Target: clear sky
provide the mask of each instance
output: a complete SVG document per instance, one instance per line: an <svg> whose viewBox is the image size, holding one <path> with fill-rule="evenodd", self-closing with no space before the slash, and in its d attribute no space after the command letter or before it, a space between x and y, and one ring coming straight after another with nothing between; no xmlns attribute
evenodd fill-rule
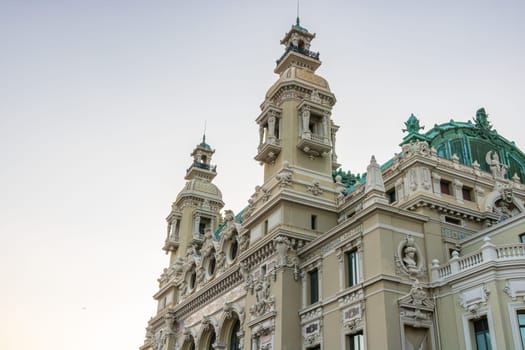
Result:
<svg viewBox="0 0 525 350"><path fill-rule="evenodd" d="M265 93L277 76L272 71L284 49L279 42L296 17L296 0L216 1L2 0L0 10L0 349L89 350L137 349L143 342L147 321L157 308L151 297L157 289L157 279L168 260L162 249L170 205L184 184L185 169L191 164L190 153L201 137L207 120L207 141L217 150L213 162L218 165L217 185L221 188L227 208L239 213L262 178L262 169L254 159L259 134L255 121ZM323 64L318 72L328 80L338 100L332 117L339 126L337 152L344 169L363 173L373 153L381 164L400 151L403 124L413 112L427 128L449 120L468 121L479 107L485 107L496 130L525 149L524 117L525 105L525 4L524 0L361 1L301 0L301 24L317 35L311 49L320 51Z"/></svg>

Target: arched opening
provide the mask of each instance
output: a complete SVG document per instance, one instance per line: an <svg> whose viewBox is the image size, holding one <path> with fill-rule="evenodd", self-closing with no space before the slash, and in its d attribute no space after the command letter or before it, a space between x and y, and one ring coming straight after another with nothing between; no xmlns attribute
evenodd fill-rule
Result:
<svg viewBox="0 0 525 350"><path fill-rule="evenodd" d="M240 345L240 338L238 334L240 329L240 323L239 319L236 319L233 324L229 338L228 345L229 343L229 350L238 350Z"/></svg>
<svg viewBox="0 0 525 350"><path fill-rule="evenodd" d="M195 344L193 336L190 336L190 338L185 340L181 349L182 350L195 350Z"/></svg>
<svg viewBox="0 0 525 350"><path fill-rule="evenodd" d="M236 256L237 258L238 248L238 243L236 238L234 238L231 243L229 251L229 256L230 260L235 260Z"/></svg>
<svg viewBox="0 0 525 350"><path fill-rule="evenodd" d="M215 272L216 264L215 252L212 252L209 257L207 264L206 273L207 271L207 276L209 277L213 276Z"/></svg>
<svg viewBox="0 0 525 350"><path fill-rule="evenodd" d="M191 272L189 284L191 290L193 290L195 288L196 280L196 273L195 269Z"/></svg>
<svg viewBox="0 0 525 350"><path fill-rule="evenodd" d="M214 331L212 331L210 335L205 349L208 350L214 350L214 345L216 341L216 336Z"/></svg>

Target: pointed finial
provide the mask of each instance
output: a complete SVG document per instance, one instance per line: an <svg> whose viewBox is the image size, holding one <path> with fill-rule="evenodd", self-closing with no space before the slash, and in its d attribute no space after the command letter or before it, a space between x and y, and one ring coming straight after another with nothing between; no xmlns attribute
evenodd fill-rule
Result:
<svg viewBox="0 0 525 350"><path fill-rule="evenodd" d="M205 137L206 131L206 122L207 122L205 119L204 127L203 136L202 143L205 144L205 139L206 135Z"/></svg>
<svg viewBox="0 0 525 350"><path fill-rule="evenodd" d="M296 25L299 26L300 26L299 7L300 9L299 4L299 0L297 0L297 12Z"/></svg>

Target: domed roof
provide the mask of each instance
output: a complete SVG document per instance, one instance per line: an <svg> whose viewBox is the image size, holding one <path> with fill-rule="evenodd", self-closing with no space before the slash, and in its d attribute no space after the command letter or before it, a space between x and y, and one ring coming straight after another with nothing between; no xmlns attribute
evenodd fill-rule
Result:
<svg viewBox="0 0 525 350"><path fill-rule="evenodd" d="M492 155L492 151L496 151L498 160L508 168L507 176L511 178L516 174L520 177L521 181L525 182L525 154L511 141L497 133L488 120L488 116L483 107L477 111L473 121L463 122L450 121L439 125L437 124L430 130L424 134L420 134L419 120L412 115L405 124L408 134L403 140L402 145L416 140L427 141L431 147L435 148L439 157L450 159L455 155L459 158L459 162L470 167L476 161L482 170L490 172L489 159Z"/></svg>
<svg viewBox="0 0 525 350"><path fill-rule="evenodd" d="M190 196L194 196L201 197L220 202L222 202L222 194L218 187L209 181L208 180L196 177L188 181L184 187L179 193L177 197L177 201L183 197Z"/></svg>

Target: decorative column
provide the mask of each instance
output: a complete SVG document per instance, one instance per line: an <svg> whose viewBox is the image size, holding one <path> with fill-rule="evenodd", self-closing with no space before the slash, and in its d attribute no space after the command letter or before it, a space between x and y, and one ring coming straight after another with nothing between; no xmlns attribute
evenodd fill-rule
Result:
<svg viewBox="0 0 525 350"><path fill-rule="evenodd" d="M460 180L456 179L454 180L455 192L455 196L457 201L463 203L463 196L462 192L463 184Z"/></svg>
<svg viewBox="0 0 525 350"><path fill-rule="evenodd" d="M441 196L441 189L440 185L441 177L440 175L436 173L432 173L432 177L434 194L438 195L436 196Z"/></svg>
<svg viewBox="0 0 525 350"><path fill-rule="evenodd" d="M328 143L328 112L326 112L323 114L322 123L322 133L323 141L326 143Z"/></svg>
<svg viewBox="0 0 525 350"><path fill-rule="evenodd" d="M273 111L269 112L271 113L270 117L268 119L268 143L273 144L275 140L275 125L276 119Z"/></svg>
<svg viewBox="0 0 525 350"><path fill-rule="evenodd" d="M200 214L196 213L194 217L194 228L193 232L195 237L195 235L198 236L199 234L200 218L201 220Z"/></svg>
<svg viewBox="0 0 525 350"><path fill-rule="evenodd" d="M404 193L403 178L399 178L395 183L395 189L398 203L404 200Z"/></svg>
<svg viewBox="0 0 525 350"><path fill-rule="evenodd" d="M306 307L307 303L307 273L304 271L302 271L301 274L302 292L302 308Z"/></svg>
<svg viewBox="0 0 525 350"><path fill-rule="evenodd" d="M364 279L363 262L364 258L363 256L364 254L363 243L361 239L360 238L357 242L357 246L358 258L359 281L360 284Z"/></svg>
<svg viewBox="0 0 525 350"><path fill-rule="evenodd" d="M332 161L333 163L337 163L336 144L336 137L337 127L334 126L333 123L329 123L331 124L330 131L331 140L332 146Z"/></svg>
<svg viewBox="0 0 525 350"><path fill-rule="evenodd" d="M302 127L302 137L304 138L308 138L309 140L311 133L309 129L310 113L310 107L308 106L304 106L301 113Z"/></svg>
<svg viewBox="0 0 525 350"><path fill-rule="evenodd" d="M265 126L261 125L259 127L259 146L260 148L263 144L264 138L264 127Z"/></svg>
<svg viewBox="0 0 525 350"><path fill-rule="evenodd" d="M338 249L337 255L339 270L339 291L342 291L344 288L345 283L344 278L344 255L342 251L342 249L340 249L339 251Z"/></svg>

